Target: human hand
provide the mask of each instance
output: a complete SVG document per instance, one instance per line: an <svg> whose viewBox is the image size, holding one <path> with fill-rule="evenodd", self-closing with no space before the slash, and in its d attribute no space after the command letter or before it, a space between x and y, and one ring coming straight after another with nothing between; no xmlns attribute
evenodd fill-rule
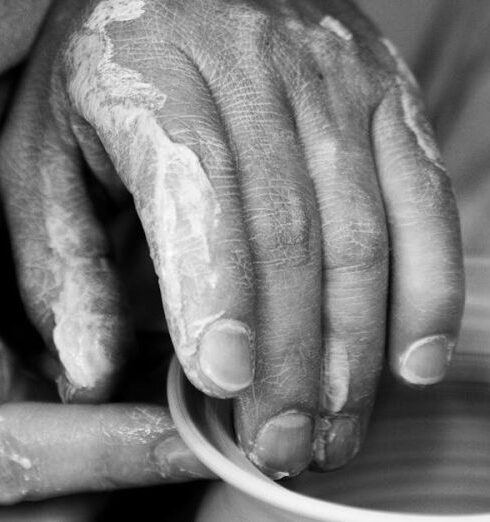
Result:
<svg viewBox="0 0 490 522"><path fill-rule="evenodd" d="M59 358L64 372L59 382L62 396L69 401L106 400L127 355L134 345L122 285L112 260L107 238L87 189L86 164L95 178L113 198L124 197L123 184L132 196L148 240L176 353L191 381L204 392L219 397L237 396L235 414L238 438L249 458L273 477L296 474L313 462L318 469L330 469L343 464L357 451L366 428L381 364L386 330L392 370L404 380L420 386L442 380L458 332L463 302L463 281L458 218L453 196L413 81L392 48L348 2L203 1L107 0L88 2L65 0L54 10L29 67L1 143L2 188L14 244L20 284L30 316Z"/></svg>
<svg viewBox="0 0 490 522"><path fill-rule="evenodd" d="M169 413L164 390L171 345L168 334L138 334L139 351L132 356L115 398L118 403L97 405L59 404L59 396L52 380L54 362L52 355L44 350L43 344L27 319L18 295L7 232L0 215L0 271L3 277L2 292L3 309L0 321L0 506L27 500L37 500L74 493L156 485L212 477L211 473L197 460L179 437ZM30 519L29 510L7 511L0 509L0 518ZM59 503L44 506L47 519L65 520L58 513ZM93 501L70 502L74 520L80 519L80 502L90 511Z"/></svg>
<svg viewBox="0 0 490 522"><path fill-rule="evenodd" d="M153 389L157 383L160 396L166 366L159 357L137 363L138 372L132 371L132 390L126 389L126 397L140 402L94 405L57 404L48 382L40 374L27 369L4 342L0 342L0 373L1 377L0 406L0 505L11 504L27 500L37 500L80 492L99 491L173 483L212 477L211 473L193 455L178 435L162 396L157 405ZM156 337L146 337L141 345L144 350L155 353ZM158 336L158 346L165 344L165 336ZM131 392L138 388L138 396ZM144 367L145 375L140 374Z"/></svg>

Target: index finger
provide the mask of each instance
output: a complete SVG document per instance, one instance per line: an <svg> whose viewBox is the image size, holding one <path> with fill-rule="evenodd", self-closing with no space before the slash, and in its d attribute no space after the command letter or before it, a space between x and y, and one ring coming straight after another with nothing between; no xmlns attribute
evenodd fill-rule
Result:
<svg viewBox="0 0 490 522"><path fill-rule="evenodd" d="M111 22L118 22L118 14L112 11L103 19L94 12L70 50L73 64L68 87L74 102L83 117L95 128L119 175L132 194L147 238L155 270L158 275L167 322L177 354L189 379L204 392L221 397L233 396L249 386L253 379L254 329L254 294L251 258L241 215L240 196L233 159L211 93L195 67L182 52L166 47L164 54L147 57L145 68L128 56L130 66L116 64L111 55L113 46L119 48L119 38L128 36L112 30ZM85 55L85 46L90 44L94 30L101 35L99 51L110 66L92 67ZM141 52L145 54L150 43L143 40ZM127 46L122 45L118 55L123 56ZM148 62L154 69L148 74ZM128 95L121 98L123 89Z"/></svg>

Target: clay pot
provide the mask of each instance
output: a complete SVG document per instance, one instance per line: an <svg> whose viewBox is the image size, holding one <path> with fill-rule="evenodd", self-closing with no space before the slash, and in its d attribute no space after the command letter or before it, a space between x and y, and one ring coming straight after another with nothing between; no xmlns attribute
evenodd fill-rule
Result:
<svg viewBox="0 0 490 522"><path fill-rule="evenodd" d="M198 522L266 522L286 521L361 522L454 522L456 514L458 522L490 521L490 263L484 260L467 260L468 299L461 338L452 368L445 382L435 387L421 391L407 388L387 376L383 379L368 436L360 455L344 469L324 474L308 472L294 479L276 483L261 474L243 455L234 442L230 402L210 399L197 392L185 379L176 361L171 366L168 383L169 405L178 430L187 444L203 462L222 479L207 490L199 509Z"/></svg>

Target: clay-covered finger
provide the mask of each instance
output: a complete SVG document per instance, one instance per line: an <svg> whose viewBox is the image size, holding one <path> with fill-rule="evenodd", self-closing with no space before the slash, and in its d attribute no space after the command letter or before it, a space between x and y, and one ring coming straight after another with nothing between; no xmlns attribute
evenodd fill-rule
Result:
<svg viewBox="0 0 490 522"><path fill-rule="evenodd" d="M70 50L72 66L67 85L76 109L96 130L118 173L132 195L148 241L154 266L159 279L166 318L177 355L189 379L204 392L221 397L233 396L249 386L253 379L254 363L253 275L250 253L243 224L236 165L211 91L192 62L183 52L164 46L159 56L142 63L132 60L135 52L145 54L149 41L137 40L131 50L123 45L125 36L115 30L118 14L112 11L104 18L95 14L86 22L87 35L81 34ZM118 49L118 58L112 58L107 68L93 69L85 54L85 45L91 43L91 30L103 36L99 42L98 52L109 60L112 48ZM144 13L135 23L145 23Z"/></svg>
<svg viewBox="0 0 490 522"><path fill-rule="evenodd" d="M129 348L133 343L131 325L123 291L111 257L111 250L106 236L96 217L84 183L84 164L69 124L64 97L53 99L53 106L41 108L34 103L33 98L38 102L47 96L41 84L28 84L21 89L18 102L3 130L0 167L3 199L12 240L14 256L21 293L29 316L42 334L47 345L53 348L59 356L61 371L58 385L65 401L97 401L107 399L112 392ZM41 59L34 62L33 69L47 65Z"/></svg>
<svg viewBox="0 0 490 522"><path fill-rule="evenodd" d="M398 58L399 75L397 81L386 95L377 110L373 121L373 133L379 177L388 219L392 253L391 262L389 337L390 360L393 372L409 383L419 385L433 384L443 379L458 336L464 301L464 282L461 241L458 214L449 178L443 164L415 82Z"/></svg>
<svg viewBox="0 0 490 522"><path fill-rule="evenodd" d="M167 409L149 405L119 404L95 406L89 405L59 405L44 403L19 403L0 406L1 427L0 432L0 504L8 504L85 491L99 491L127 487L137 487L211 477L210 472L196 459L177 434Z"/></svg>
<svg viewBox="0 0 490 522"><path fill-rule="evenodd" d="M368 424L384 353L384 345L388 273L388 237L369 134L369 100L352 108L357 86L348 87L343 78L328 77L328 52L334 44L341 49L354 45L351 39L339 37L339 27L332 18L309 37L316 43L312 54L303 58L303 62L312 62L303 68L303 89L299 81L291 91L299 135L303 143L311 177L314 183L321 218L323 253L322 310L323 340L322 382L319 411L316 421L313 450L313 464L316 469L329 470L346 464L359 450ZM337 28L334 34L329 26ZM313 75L315 68L320 74ZM287 80L289 71L284 72Z"/></svg>

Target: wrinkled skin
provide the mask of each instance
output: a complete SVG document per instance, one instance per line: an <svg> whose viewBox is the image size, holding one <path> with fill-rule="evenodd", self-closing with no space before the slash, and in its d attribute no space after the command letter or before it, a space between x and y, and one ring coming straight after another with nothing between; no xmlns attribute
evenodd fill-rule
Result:
<svg viewBox="0 0 490 522"><path fill-rule="evenodd" d="M357 452L366 428L387 338L391 368L399 378L416 385L432 384L442 379L458 334L463 302L463 279L458 218L451 189L423 112L416 85L392 48L350 4L344 1L206 1L106 0L88 2L64 0L55 7L34 53L3 134L0 151L3 196L13 242L20 286L29 315L60 360L59 391L66 402L104 401L110 396L134 343L125 292L89 183L96 183L120 207L131 194L149 245L174 348L190 380L208 395L234 398L237 436L250 459L273 477L296 474L310 465L323 470L341 466Z"/></svg>
<svg viewBox="0 0 490 522"><path fill-rule="evenodd" d="M211 477L211 473L194 457L177 434L161 392L168 364L162 359L161 347L170 341L164 336L146 336L139 342L147 355L132 361L132 371L124 383L124 393L116 398L129 404L81 405L59 405L56 391L43 374L51 375L52 360L39 352L42 346L25 317L17 293L3 214L0 218L1 270L3 279L2 298L9 308L4 308L0 324L0 418L2 424L0 438L0 505L7 505L30 499L41 499L82 491L104 491L119 488L172 483ZM1 0L0 8L0 119L4 115L19 75L18 65L28 54L51 2L40 0ZM75 497L34 506L25 505L0 509L0 518L27 520L86 520L95 516L106 500L102 497Z"/></svg>

